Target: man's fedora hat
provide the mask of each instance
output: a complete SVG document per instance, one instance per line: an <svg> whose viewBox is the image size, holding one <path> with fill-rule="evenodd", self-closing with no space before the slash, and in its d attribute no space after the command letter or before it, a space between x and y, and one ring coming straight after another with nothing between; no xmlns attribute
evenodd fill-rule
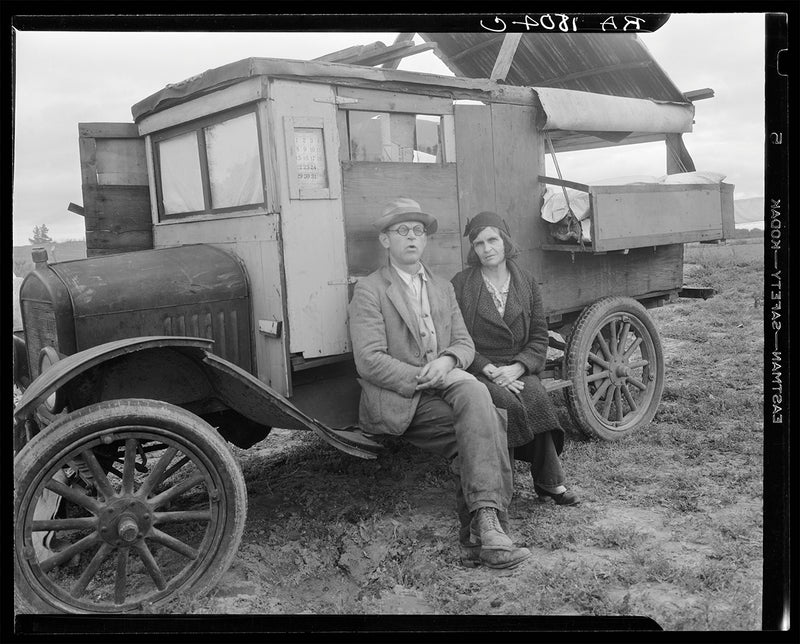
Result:
<svg viewBox="0 0 800 644"><path fill-rule="evenodd" d="M428 234L434 234L438 228L438 223L436 218L428 213L422 212L419 204L415 201L409 198L401 197L390 202L385 206L379 218L375 220L374 227L382 232L397 222L412 221L418 221L424 225Z"/></svg>

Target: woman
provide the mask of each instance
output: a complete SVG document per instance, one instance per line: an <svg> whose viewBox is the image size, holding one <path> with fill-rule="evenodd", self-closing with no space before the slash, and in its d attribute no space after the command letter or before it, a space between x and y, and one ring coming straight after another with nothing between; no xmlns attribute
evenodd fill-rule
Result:
<svg viewBox="0 0 800 644"><path fill-rule="evenodd" d="M464 236L469 237L471 246L466 262L470 267L459 273L452 280L465 323L475 343L475 358L469 370L487 385L496 406L508 410L508 445L515 458L529 462L536 492L540 498L551 497L558 505L576 505L579 501L577 495L565 488L565 479L559 456L563 448L564 435L554 407L538 376L545 364L548 345L548 332L539 289L532 277L512 260L518 252L509 236L506 224L495 212L481 212L467 223Z"/></svg>

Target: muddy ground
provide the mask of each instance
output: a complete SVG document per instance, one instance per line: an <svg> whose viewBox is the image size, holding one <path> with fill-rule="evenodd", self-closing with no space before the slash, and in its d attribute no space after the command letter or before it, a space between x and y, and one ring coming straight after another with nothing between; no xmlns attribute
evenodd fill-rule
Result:
<svg viewBox="0 0 800 644"><path fill-rule="evenodd" d="M238 451L249 489L249 518L238 557L215 591L205 598L172 606L171 611L194 613L334 614L621 615L652 616L662 628L686 630L744 630L760 628L761 575L761 372L760 245L696 250L687 254L686 282L717 287L717 299L685 300L654 312L662 333L668 377L660 413L647 431L616 443L589 441L575 432L565 407L558 408L569 437L563 459L570 484L583 500L578 507L563 508L538 501L523 463L517 465L516 492L509 511L513 538L533 550L533 557L513 572L464 568L459 562L452 484L444 463L398 441L387 442L386 454L375 461L362 461L334 451L311 435L280 430L249 450Z"/></svg>

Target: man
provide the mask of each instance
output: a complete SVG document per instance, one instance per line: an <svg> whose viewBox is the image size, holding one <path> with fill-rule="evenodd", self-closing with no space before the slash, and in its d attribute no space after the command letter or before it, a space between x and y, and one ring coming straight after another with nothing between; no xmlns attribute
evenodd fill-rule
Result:
<svg viewBox="0 0 800 644"><path fill-rule="evenodd" d="M474 358L474 345L466 329L450 281L434 277L420 262L429 235L435 232L439 224L433 215L422 212L418 203L405 197L389 203L374 224L381 244L388 252L389 263L357 283L349 308L350 330L354 355L362 389L359 413L362 430L377 434L402 435L409 443L449 458L456 478L457 505L461 522L460 539L463 561L470 566L481 564L495 568L512 568L531 555L528 549L515 547L505 531L507 507L512 493L512 471L507 447L505 419L493 405L487 388L464 370Z"/></svg>

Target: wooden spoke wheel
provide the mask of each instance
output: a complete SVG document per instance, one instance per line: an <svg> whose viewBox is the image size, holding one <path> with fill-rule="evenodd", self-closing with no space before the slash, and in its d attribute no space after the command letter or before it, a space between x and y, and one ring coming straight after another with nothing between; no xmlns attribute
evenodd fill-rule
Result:
<svg viewBox="0 0 800 644"><path fill-rule="evenodd" d="M117 400L96 404L60 417L23 447L15 460L15 586L22 609L38 612L111 613L140 611L164 603L177 596L199 595L213 587L229 566L239 547L246 514L246 491L240 468L221 436L200 418L178 407L152 400Z"/></svg>
<svg viewBox="0 0 800 644"><path fill-rule="evenodd" d="M576 322L565 353L565 373L573 385L565 390L569 409L577 425L585 434L607 440L615 440L636 430L652 420L661 398L664 382L663 350L657 330L646 310L639 302L627 297L608 297L599 300L585 309Z"/></svg>

